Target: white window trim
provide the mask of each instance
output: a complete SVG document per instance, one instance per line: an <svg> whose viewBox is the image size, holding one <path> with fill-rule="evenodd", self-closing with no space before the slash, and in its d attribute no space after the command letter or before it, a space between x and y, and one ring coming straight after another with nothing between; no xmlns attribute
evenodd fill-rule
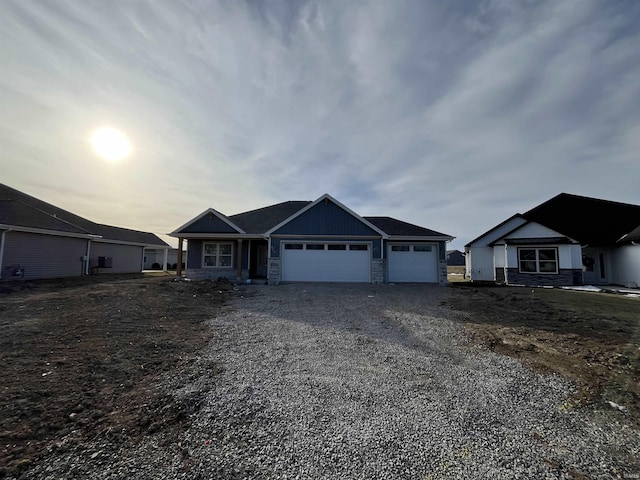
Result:
<svg viewBox="0 0 640 480"><path fill-rule="evenodd" d="M214 269L233 269L234 250L235 250L233 242L225 241L203 241L202 246L201 268ZM224 245L231 245L231 254L223 256L231 256L231 265L225 266L218 266L220 265L211 266L205 265L205 256L214 256L209 254L205 254L205 246L209 244ZM219 263L219 255L215 255L216 259L216 263Z"/></svg>
<svg viewBox="0 0 640 480"><path fill-rule="evenodd" d="M524 246L522 247L518 247L517 252L518 272L524 274L558 275L559 273L559 255L558 248L554 246L555 247L528 247ZM555 250L555 259L556 269L554 272L544 271L540 271L540 262L539 251L542 250ZM536 253L536 271L534 272L527 271L523 271L521 267L521 263L522 261L520 255L521 250L534 250ZM552 260L544 260L543 261L549 262Z"/></svg>

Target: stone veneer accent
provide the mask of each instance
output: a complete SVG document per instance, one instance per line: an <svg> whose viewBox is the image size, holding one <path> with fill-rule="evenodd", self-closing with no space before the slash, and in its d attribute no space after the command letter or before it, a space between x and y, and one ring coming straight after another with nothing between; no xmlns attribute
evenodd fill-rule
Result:
<svg viewBox="0 0 640 480"><path fill-rule="evenodd" d="M447 265L446 261L442 262L441 260L439 263L439 279L440 279L439 283L440 285L444 285L448 284L448 272Z"/></svg>
<svg viewBox="0 0 640 480"><path fill-rule="evenodd" d="M279 285L281 281L281 259L278 257L270 257L268 260L268 285Z"/></svg>
<svg viewBox="0 0 640 480"><path fill-rule="evenodd" d="M582 284L582 269L560 269L558 274L540 274L520 273L517 268L507 268L507 284L516 284L530 286L544 285L557 286L578 285Z"/></svg>
<svg viewBox="0 0 640 480"><path fill-rule="evenodd" d="M216 280L219 278L225 278L233 282L237 281L237 269L212 269L200 268L196 269L188 268L186 271L186 277L195 280ZM242 271L242 280L245 280L249 277L248 270L244 269Z"/></svg>
<svg viewBox="0 0 640 480"><path fill-rule="evenodd" d="M372 266L371 264L372 272L372 276L371 274L373 284L381 284L385 283L385 273L386 259L372 259Z"/></svg>

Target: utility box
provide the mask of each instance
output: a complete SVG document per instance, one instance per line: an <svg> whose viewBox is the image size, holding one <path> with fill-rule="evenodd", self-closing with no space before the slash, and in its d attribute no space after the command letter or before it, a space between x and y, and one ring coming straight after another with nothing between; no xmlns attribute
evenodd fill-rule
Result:
<svg viewBox="0 0 640 480"><path fill-rule="evenodd" d="M112 268L113 258L111 257L102 256L98 257L98 268Z"/></svg>

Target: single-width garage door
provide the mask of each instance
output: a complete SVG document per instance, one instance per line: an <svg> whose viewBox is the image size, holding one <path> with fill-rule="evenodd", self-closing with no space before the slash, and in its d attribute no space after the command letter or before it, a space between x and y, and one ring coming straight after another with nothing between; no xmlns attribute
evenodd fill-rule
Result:
<svg viewBox="0 0 640 480"><path fill-rule="evenodd" d="M388 269L388 282L437 282L437 249L435 245L415 244L390 244L388 248L388 255L387 259Z"/></svg>
<svg viewBox="0 0 640 480"><path fill-rule="evenodd" d="M371 274L370 244L306 242L304 243L284 243L282 253L282 281L347 282L370 282Z"/></svg>

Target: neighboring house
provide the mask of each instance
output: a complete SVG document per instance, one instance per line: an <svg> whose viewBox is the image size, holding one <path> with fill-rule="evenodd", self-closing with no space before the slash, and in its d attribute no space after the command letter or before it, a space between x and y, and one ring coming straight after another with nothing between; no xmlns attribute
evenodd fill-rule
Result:
<svg viewBox="0 0 640 480"><path fill-rule="evenodd" d="M178 248L145 248L144 255L144 264L143 266L145 270L158 269L171 269L175 270L177 266L178 256ZM183 250L183 258L186 258L186 252Z"/></svg>
<svg viewBox="0 0 640 480"><path fill-rule="evenodd" d="M290 201L227 217L213 209L207 210L170 234L180 240L179 250L184 239L188 240L186 269L187 276L196 279L225 277L236 280L266 278L271 286L284 282L360 282L369 283L414 282L447 283L445 246L453 237L388 217L361 217L327 194L314 201Z"/></svg>
<svg viewBox="0 0 640 480"><path fill-rule="evenodd" d="M448 266L465 266L465 257L463 253L458 250L448 250L446 253L446 260Z"/></svg>
<svg viewBox="0 0 640 480"><path fill-rule="evenodd" d="M98 272L121 273L140 272L143 268L143 256L145 247L164 248L170 247L154 234L95 223L0 183L0 280L51 278L84 275Z"/></svg>
<svg viewBox="0 0 640 480"><path fill-rule="evenodd" d="M616 284L634 288L640 285L640 206L562 193L523 214L516 214L483 234L466 245L466 270L472 281L488 281L508 284L545 285Z"/></svg>

